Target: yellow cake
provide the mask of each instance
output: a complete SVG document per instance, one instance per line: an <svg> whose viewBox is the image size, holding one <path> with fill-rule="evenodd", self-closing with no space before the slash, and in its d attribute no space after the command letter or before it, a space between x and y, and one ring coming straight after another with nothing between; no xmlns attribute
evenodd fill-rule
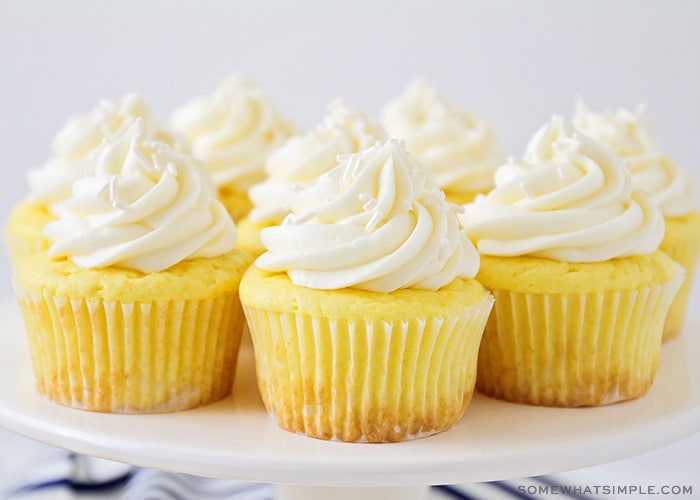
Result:
<svg viewBox="0 0 700 500"><path fill-rule="evenodd" d="M161 272L145 274L137 270L112 267L105 269L82 269L66 259L53 260L43 251L24 259L16 275L16 294L24 317L38 392L59 404L95 411L125 413L145 413L175 411L208 404L226 396L231 391L244 321L237 291L242 274L250 262L248 257L238 251L216 258L183 261Z"/></svg>
<svg viewBox="0 0 700 500"><path fill-rule="evenodd" d="M399 141L390 140L348 157L290 200L290 213L284 224L263 229L259 235L266 250L242 278L240 294L255 350L258 383L265 406L281 428L316 438L356 442L380 442L410 440L446 430L460 419L471 399L474 388L478 347L493 299L473 277L478 268L478 254L460 231L455 212L444 202L444 196L417 166Z"/></svg>
<svg viewBox="0 0 700 500"><path fill-rule="evenodd" d="M686 278L671 306L664 327L664 340L669 340L678 337L682 331L685 320L686 312L694 278L698 260L700 256L700 212L696 209L684 216L675 217L665 216L666 230L665 235L660 245L660 249L664 251L683 267L686 273Z"/></svg>
<svg viewBox="0 0 700 500"><path fill-rule="evenodd" d="M20 202L13 207L5 228L5 238L13 269L17 267L23 258L37 251L48 249L49 242L41 231L46 224L55 218L44 205L34 203Z"/></svg>
<svg viewBox="0 0 700 500"><path fill-rule="evenodd" d="M247 193L251 186L265 179L264 165L270 154L296 133L295 127L283 116L260 87L236 75L221 83L212 94L193 98L174 112L172 119L173 127L189 140L194 157L201 162L202 167L210 176L217 189L219 201L223 203L232 218L237 221L248 213L252 205Z"/></svg>
<svg viewBox="0 0 700 500"><path fill-rule="evenodd" d="M50 244L48 251L37 252L23 259L15 275L16 294L23 314L38 391L56 403L93 411L135 413L175 411L208 404L224 397L231 390L244 322L237 287L251 257L235 248L235 227L223 206L217 201L209 183L190 156L180 154L164 143L156 142L147 134L143 118L138 118L121 135L106 141L93 160L92 173L75 180L70 198L53 205L58 216L42 229Z"/></svg>
<svg viewBox="0 0 700 500"><path fill-rule="evenodd" d="M682 332L688 300L698 259L700 255L700 213L697 208L697 200L693 181L688 173L675 164L670 158L661 152L655 141L644 106L638 106L636 110L618 109L613 111L593 112L580 100L575 107L574 122L582 131L603 143L621 158L631 173L634 186L650 193L664 215L666 232L660 247L686 269L686 279L671 307L664 328L664 341L678 337Z"/></svg>
<svg viewBox="0 0 700 500"><path fill-rule="evenodd" d="M252 222L248 216L245 216L237 221L237 243L239 247L250 255L256 257L264 253L265 249L260 239L260 231L266 227L269 227L276 224L269 222Z"/></svg>
<svg viewBox="0 0 700 500"><path fill-rule="evenodd" d="M466 232L481 253L481 265L477 278L495 296L495 305L481 343L478 364L477 389L485 394L510 401L538 405L573 407L602 405L640 397L652 386L657 369L666 314L684 276L682 268L658 248L665 230L662 212L646 193L632 189L632 179L622 162L601 144L583 135L558 116L535 134L521 163L511 163L497 169L495 189L465 206L460 218Z"/></svg>
<svg viewBox="0 0 700 500"><path fill-rule="evenodd" d="M494 185L493 175L496 168L503 163L504 156L500 148L495 130L485 119L460 108L449 101L425 79L416 79L398 96L387 103L381 113L381 121L392 137L405 140L409 151L414 155L421 166L434 174L439 187L444 191L448 202L459 204L471 202L479 194L488 192Z"/></svg>

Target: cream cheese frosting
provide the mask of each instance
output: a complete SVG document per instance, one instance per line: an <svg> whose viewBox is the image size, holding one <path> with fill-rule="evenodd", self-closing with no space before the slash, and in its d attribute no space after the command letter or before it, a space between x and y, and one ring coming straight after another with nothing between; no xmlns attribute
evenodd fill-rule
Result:
<svg viewBox="0 0 700 500"><path fill-rule="evenodd" d="M503 163L504 159L494 130L484 119L456 107L425 80L419 79L411 83L403 93L385 106L381 114L381 121L392 137L404 139L410 152L415 155L421 165L435 174L439 187L448 192L484 192L493 188L493 175L496 168Z"/></svg>
<svg viewBox="0 0 700 500"><path fill-rule="evenodd" d="M39 168L31 169L28 174L28 182L30 190L27 201L48 206L51 210L51 205L70 196L73 182L79 178L91 174L94 170L95 158L104 141L120 136L130 127L137 118L142 117L145 131L153 139L167 143L183 152L188 152L188 147L185 141L165 128L155 119L143 98L135 93L131 93L116 101L102 100L89 112L71 117L55 136L52 142L52 158Z"/></svg>
<svg viewBox="0 0 700 500"><path fill-rule="evenodd" d="M635 186L652 194L654 200L660 207L664 215L673 217L686 215L696 207L696 194L694 185L688 173L679 168L672 160L660 152L652 133L644 106L639 106L633 111L622 109L595 113L580 100L576 104L573 121L575 127L608 147L625 162L631 173Z"/></svg>
<svg viewBox="0 0 700 500"><path fill-rule="evenodd" d="M437 290L458 278L473 278L479 268L479 255L460 230L455 210L444 200L444 193L438 189L428 172L418 168L402 142L391 139L359 153L347 155L339 165L296 194L290 204L291 212L282 224L263 229L259 235L267 251L256 260L256 266L267 271L286 272L294 284L317 289L338 289L348 287L386 293L402 288Z"/></svg>
<svg viewBox="0 0 700 500"><path fill-rule="evenodd" d="M174 113L172 119L173 127L187 137L191 144L193 154L210 174L217 187L227 187L244 193L254 184L265 179L264 165L270 153L283 144L287 139L295 134L295 128L278 110L260 87L238 76L234 76L221 84L211 95L194 98Z"/></svg>
<svg viewBox="0 0 700 500"><path fill-rule="evenodd" d="M48 255L55 258L66 257L79 266L85 268L101 268L111 266L130 268L147 273L162 271L183 260L223 255L234 248L236 239L235 227L223 206L216 200L209 182L190 157L176 152L166 144L153 140L146 132L143 118L138 118L123 134L103 146L95 158L94 173L76 180L70 198L56 204L57 220L49 223L43 232L51 242Z"/></svg>
<svg viewBox="0 0 700 500"><path fill-rule="evenodd" d="M466 234L477 246L479 253L500 256L528 255L570 262L595 262L637 254L650 254L657 249L664 235L664 221L662 213L646 193L633 188L631 176L620 160L603 145L584 135L561 117L555 117L537 132L528 145L523 163L504 165L497 170L495 177L496 186L489 194L478 196L474 202L466 205L459 217Z"/></svg>
<svg viewBox="0 0 700 500"><path fill-rule="evenodd" d="M328 112L323 121L315 130L307 134L290 138L283 146L271 154L266 164L267 179L251 188L248 194L254 206L249 216L252 221L280 223L289 211L287 204L294 193L333 168L338 164L337 157L344 154L359 152L370 147L378 141L387 140L387 133L380 124L365 114L348 108L342 99L337 99L328 105Z"/></svg>

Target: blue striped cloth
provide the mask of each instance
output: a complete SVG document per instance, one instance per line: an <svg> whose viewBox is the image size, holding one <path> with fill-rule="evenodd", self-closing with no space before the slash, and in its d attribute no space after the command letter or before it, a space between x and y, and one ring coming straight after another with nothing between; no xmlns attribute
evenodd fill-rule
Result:
<svg viewBox="0 0 700 500"><path fill-rule="evenodd" d="M17 475L0 490L0 498L11 500L54 500L71 499L84 500L109 499L132 500L194 500L221 499L244 500L274 500L274 488L273 484L209 478L137 467L76 454L61 450L43 457L39 463ZM594 498L574 493L562 494L566 489L566 485L558 483L550 475L516 480L468 484L430 486L429 500L531 499L544 497L527 494L540 486L555 486L560 493L555 498L584 500Z"/></svg>

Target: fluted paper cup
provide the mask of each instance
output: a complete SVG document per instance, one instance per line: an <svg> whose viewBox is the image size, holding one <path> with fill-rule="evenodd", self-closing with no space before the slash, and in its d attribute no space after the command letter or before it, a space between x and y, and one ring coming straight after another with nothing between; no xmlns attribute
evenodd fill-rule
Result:
<svg viewBox="0 0 700 500"><path fill-rule="evenodd" d="M685 269L686 277L670 307L664 327L663 340L666 341L678 337L682 332L685 321L687 307L697 264L700 254L700 238L695 240L673 244L662 245L662 250Z"/></svg>
<svg viewBox="0 0 700 500"><path fill-rule="evenodd" d="M25 324L38 391L58 404L87 410L120 413L147 413L176 411L204 405L225 397L232 388L243 323L242 312L237 293L201 300L181 300L126 303L97 300L72 299L35 292L15 285L15 289Z"/></svg>
<svg viewBox="0 0 700 500"><path fill-rule="evenodd" d="M513 402L536 405L570 407L603 405L640 397L651 387L657 370L662 341L663 327L669 307L683 280L683 271L679 268L678 274L668 282L630 290L593 293L550 294L521 293L494 289L495 306L486 328L480 349L478 363L477 389L484 394Z"/></svg>
<svg viewBox="0 0 700 500"><path fill-rule="evenodd" d="M437 433L449 428L462 417L473 395L478 348L493 301L488 293L483 299L463 308L461 315L419 318L420 311L408 311L404 320L357 320L320 317L294 312L277 312L243 305L254 345L258 383L263 402L280 427L315 438L353 442L385 442L409 440Z"/></svg>

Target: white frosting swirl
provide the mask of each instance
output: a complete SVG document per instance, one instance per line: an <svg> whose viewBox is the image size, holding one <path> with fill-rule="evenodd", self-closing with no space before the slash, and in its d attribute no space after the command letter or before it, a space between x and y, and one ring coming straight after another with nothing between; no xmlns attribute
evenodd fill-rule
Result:
<svg viewBox="0 0 700 500"><path fill-rule="evenodd" d="M377 142L387 140L387 135L383 127L365 114L349 109L342 100L338 99L328 105L328 112L322 124L315 130L305 135L292 138L270 156L266 164L268 178L263 182L252 187L249 192L249 196L255 206L249 216L252 221L280 223L289 212L288 201L294 193L337 165L339 155L358 152L366 149Z"/></svg>
<svg viewBox="0 0 700 500"><path fill-rule="evenodd" d="M595 262L637 254L650 254L658 248L664 233L664 221L661 212L646 193L633 190L631 178L621 161L605 147L577 131L560 117L556 117L535 135L528 146L524 163L506 165L498 169L495 179L496 187L487 195L479 195L474 203L466 205L464 213L459 216L465 231L483 254L503 256L530 255L571 262Z"/></svg>
<svg viewBox="0 0 700 500"><path fill-rule="evenodd" d="M44 233L52 242L48 254L53 257L66 257L82 268L99 268L113 266L132 268L148 273L164 270L183 260L221 255L233 249L236 237L235 228L225 209L215 198L208 181L190 157L177 153L164 143L153 141L145 134L144 119L138 118L126 132L112 142L104 145L96 159L94 173L75 181L71 198L56 204L56 210L59 218L45 227Z"/></svg>
<svg viewBox="0 0 700 500"><path fill-rule="evenodd" d="M644 107L639 105L634 112L624 109L595 113L580 100L576 104L574 116L574 126L586 134L604 144L625 162L631 173L635 187L642 189L652 194L654 200L660 207L664 214L672 217L686 215L695 208L696 196L694 185L688 173L677 167L674 162L660 153L654 139Z"/></svg>
<svg viewBox="0 0 700 500"><path fill-rule="evenodd" d="M381 120L391 136L404 139L410 152L416 157L420 165L434 173L441 188L448 192L484 192L493 188L493 175L496 168L503 163L504 157L500 150L494 130L484 119L457 108L440 94L425 80L416 80L398 97L387 104L382 112Z"/></svg>
<svg viewBox="0 0 700 500"><path fill-rule="evenodd" d="M350 287L387 293L401 288L438 289L458 278L472 278L478 270L479 258L474 247L461 233L455 211L444 201L444 195L413 161L401 142L390 140L356 154L348 155L341 164L298 193L291 202L291 213L282 225L265 228L261 232L261 241L268 251L257 259L256 266L269 271L286 271L292 281L298 285L319 289L336 289Z"/></svg>
<svg viewBox="0 0 700 500"><path fill-rule="evenodd" d="M145 132L155 140L167 143L183 152L188 152L188 147L184 141L164 128L153 116L144 100L137 94L131 93L116 101L101 100L90 112L71 117L55 136L52 143L52 158L40 168L29 170L28 181L30 187L29 202L49 206L70 196L73 183L76 179L89 175L94 172L95 158L104 141L113 139L123 134L139 116L143 119Z"/></svg>
<svg viewBox="0 0 700 500"><path fill-rule="evenodd" d="M195 158L201 160L217 186L230 188L244 193L249 187L265 178L264 164L270 153L296 132L294 128L280 113L260 87L238 76L234 76L220 85L212 95L195 98L174 113L172 121L175 129L183 133L190 141Z"/></svg>

